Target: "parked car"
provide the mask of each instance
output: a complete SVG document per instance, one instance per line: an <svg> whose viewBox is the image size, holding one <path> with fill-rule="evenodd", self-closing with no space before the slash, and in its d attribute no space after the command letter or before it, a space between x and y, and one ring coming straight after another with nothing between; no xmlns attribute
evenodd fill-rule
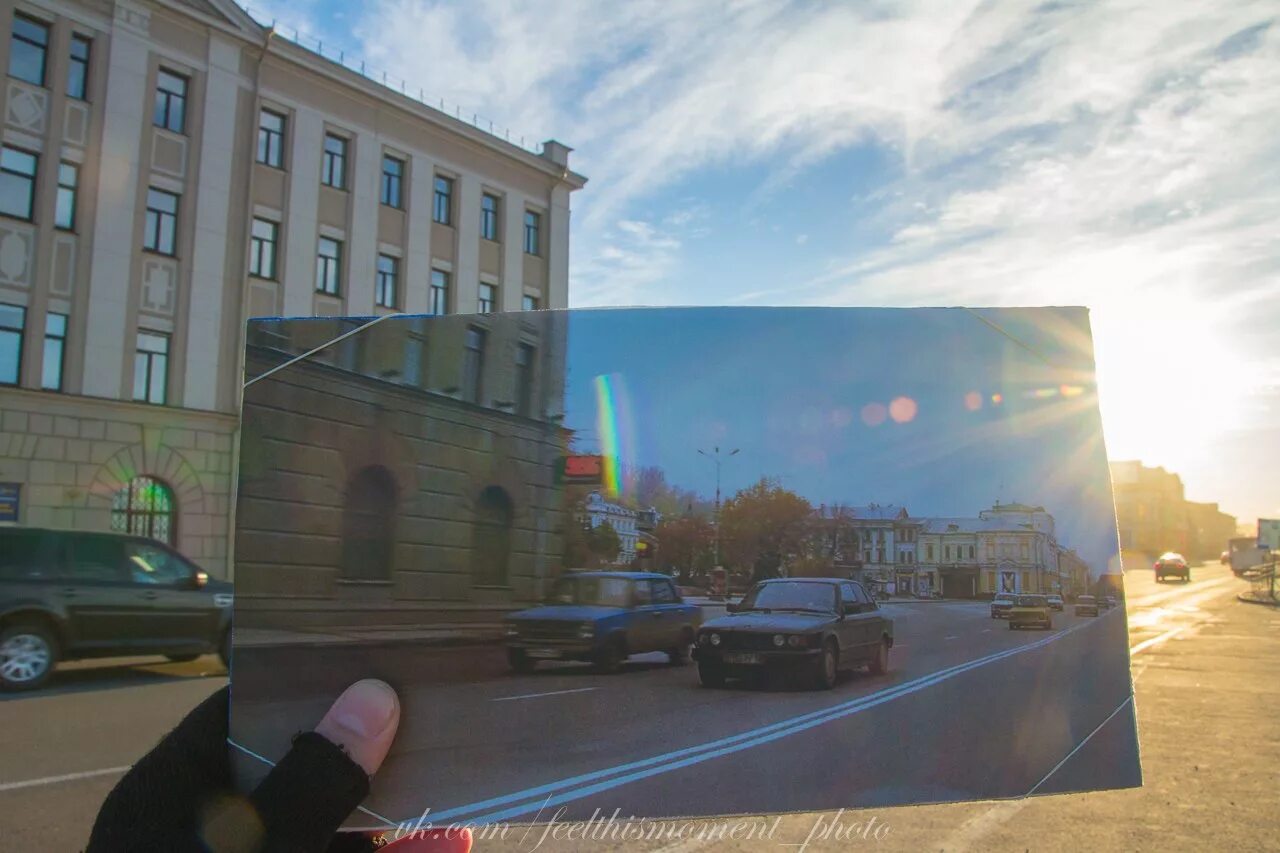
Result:
<svg viewBox="0 0 1280 853"><path fill-rule="evenodd" d="M1077 597L1074 610L1076 616L1098 616L1100 611L1097 599L1091 595L1081 595Z"/></svg>
<svg viewBox="0 0 1280 853"><path fill-rule="evenodd" d="M1220 563L1223 565L1228 565L1230 562L1230 551L1222 551L1220 557Z"/></svg>
<svg viewBox="0 0 1280 853"><path fill-rule="evenodd" d="M1052 617L1047 596L1034 594L1023 594L1015 597L1013 605L1008 614L1009 626L1010 630L1032 626L1048 630L1052 629Z"/></svg>
<svg viewBox="0 0 1280 853"><path fill-rule="evenodd" d="M818 689L830 689L836 682L838 670L866 665L874 675L887 672L889 651L893 644L893 622L858 582L832 578L793 578L762 581L752 588L740 603L730 605L728 615L707 621L698 632L694 654L703 686L721 687L726 679L770 671L797 673Z"/></svg>
<svg viewBox="0 0 1280 853"><path fill-rule="evenodd" d="M1050 594L1046 596L1050 609L1060 612L1064 610L1064 601L1062 596L1058 594Z"/></svg>
<svg viewBox="0 0 1280 853"><path fill-rule="evenodd" d="M1158 557L1153 566L1156 582L1161 583L1168 577L1178 577L1184 582L1189 582L1191 578L1190 568L1188 563L1182 555L1172 552L1168 552Z"/></svg>
<svg viewBox="0 0 1280 853"><path fill-rule="evenodd" d="M0 688L11 690L33 689L46 682L59 661L123 655L163 655L174 661L188 661L206 653L218 653L225 664L230 660L232 584L213 579L177 551L158 541L136 536L23 527L0 527Z"/></svg>
<svg viewBox="0 0 1280 853"><path fill-rule="evenodd" d="M575 572L557 578L547 603L508 615L505 620L506 647L509 665L517 672L531 672L539 660L576 660L593 662L601 672L615 672L630 655L658 651L666 652L672 664L684 664L702 618L701 608L684 602L668 575L634 572Z"/></svg>
<svg viewBox="0 0 1280 853"><path fill-rule="evenodd" d="M990 614L992 619L1001 618L1006 618L1010 610L1013 606L1014 594L1010 593L999 593L993 598L990 608Z"/></svg>
<svg viewBox="0 0 1280 853"><path fill-rule="evenodd" d="M1114 595L1105 595L1101 600L1106 610L1118 606L1118 598Z"/></svg>

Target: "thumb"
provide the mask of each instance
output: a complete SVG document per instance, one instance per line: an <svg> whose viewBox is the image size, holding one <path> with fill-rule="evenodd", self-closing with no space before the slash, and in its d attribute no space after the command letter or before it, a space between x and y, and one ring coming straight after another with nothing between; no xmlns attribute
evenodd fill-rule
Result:
<svg viewBox="0 0 1280 853"><path fill-rule="evenodd" d="M401 708L395 691L384 682L370 679L354 683L336 700L314 731L297 736L290 750L250 796L262 830L262 850L324 850L341 824L368 794L371 775L381 766L397 731Z"/></svg>

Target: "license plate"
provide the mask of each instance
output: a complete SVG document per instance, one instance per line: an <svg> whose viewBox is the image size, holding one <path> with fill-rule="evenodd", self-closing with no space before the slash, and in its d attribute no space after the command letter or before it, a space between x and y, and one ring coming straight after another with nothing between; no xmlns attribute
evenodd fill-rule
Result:
<svg viewBox="0 0 1280 853"><path fill-rule="evenodd" d="M554 659L560 657L560 651L553 649L529 649L526 654L531 658L544 659Z"/></svg>
<svg viewBox="0 0 1280 853"><path fill-rule="evenodd" d="M731 652L725 654L724 659L726 664L750 665L760 663L760 659L759 655L751 653L735 653Z"/></svg>

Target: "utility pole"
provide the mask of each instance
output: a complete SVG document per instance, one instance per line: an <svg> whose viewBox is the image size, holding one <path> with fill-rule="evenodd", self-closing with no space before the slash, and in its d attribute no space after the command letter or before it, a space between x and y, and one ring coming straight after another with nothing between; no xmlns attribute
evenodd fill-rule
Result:
<svg viewBox="0 0 1280 853"><path fill-rule="evenodd" d="M716 478L714 513L715 540L714 545L714 564L718 569L720 565L720 553L721 545L720 522L721 488L721 465L720 446L715 446L711 454L699 448L698 453L712 460L715 464ZM738 453L739 449L735 448L727 453L726 456L732 456Z"/></svg>

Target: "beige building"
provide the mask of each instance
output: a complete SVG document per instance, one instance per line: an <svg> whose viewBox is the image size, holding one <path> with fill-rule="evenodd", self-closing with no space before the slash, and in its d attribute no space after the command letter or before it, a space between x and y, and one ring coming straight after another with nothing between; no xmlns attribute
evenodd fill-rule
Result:
<svg viewBox="0 0 1280 853"><path fill-rule="evenodd" d="M169 540L215 575L227 575L244 323L247 316L488 312L567 307L569 195L586 181L568 168L569 149L553 140L533 154L278 37L223 0L25 0L0 6L0 67L7 69L0 109L0 490L0 523L140 531Z"/></svg>

